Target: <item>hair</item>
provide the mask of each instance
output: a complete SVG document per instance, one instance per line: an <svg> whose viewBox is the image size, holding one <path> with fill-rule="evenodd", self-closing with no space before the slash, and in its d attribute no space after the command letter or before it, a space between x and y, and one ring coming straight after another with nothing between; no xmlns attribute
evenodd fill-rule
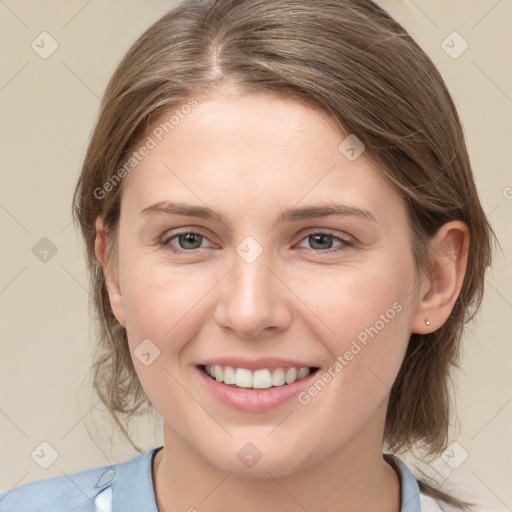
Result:
<svg viewBox="0 0 512 512"><path fill-rule="evenodd" d="M390 451L423 447L428 455L440 454L447 446L450 420L450 369L457 366L463 325L472 318L482 302L485 269L490 266L494 234L479 201L458 113L444 82L434 64L403 27L371 0L184 0L145 31L124 56L108 83L73 197L73 216L83 236L92 289L91 304L99 318L98 343L92 368L94 389L125 436L132 442L119 417L127 421L145 412L149 401L140 384L130 356L126 330L117 322L110 305L103 269L95 254L95 219L101 215L108 238L108 253L115 268L118 225L123 184L121 169L152 123L174 108L205 98L214 86L222 82L234 84L243 92L273 94L303 102L329 115L342 134L353 134L365 144L365 156L371 160L407 205L411 246L418 270L431 271L428 244L439 228L450 220L461 220L469 227L470 241L467 268L460 293L447 321L433 333L411 335L405 356L391 391L383 437ZM421 491L462 508L469 504L420 481Z"/></svg>

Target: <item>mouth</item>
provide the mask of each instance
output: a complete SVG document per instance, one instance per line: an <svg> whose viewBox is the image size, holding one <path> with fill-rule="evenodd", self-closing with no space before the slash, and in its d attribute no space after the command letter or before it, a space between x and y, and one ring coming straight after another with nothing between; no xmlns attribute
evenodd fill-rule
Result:
<svg viewBox="0 0 512 512"><path fill-rule="evenodd" d="M253 370L241 367L217 365L199 365L198 368L211 379L226 386L247 390L259 391L291 386L296 382L305 379L319 370L319 367L293 367L261 368Z"/></svg>
<svg viewBox="0 0 512 512"><path fill-rule="evenodd" d="M253 359L234 357L221 357L204 360L195 366L198 381L208 397L214 400L210 403L250 413L265 413L278 408L291 406L301 392L313 383L321 366L308 366L307 360L296 360L272 356L261 356Z"/></svg>

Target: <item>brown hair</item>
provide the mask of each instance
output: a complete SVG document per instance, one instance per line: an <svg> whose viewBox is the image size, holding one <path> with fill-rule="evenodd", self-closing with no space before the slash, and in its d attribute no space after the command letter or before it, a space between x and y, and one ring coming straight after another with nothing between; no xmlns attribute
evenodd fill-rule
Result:
<svg viewBox="0 0 512 512"><path fill-rule="evenodd" d="M403 363L391 391L384 436L391 452L423 445L427 455L439 454L447 445L450 414L449 378L451 366L457 366L463 324L473 317L482 300L485 270L490 264L494 235L478 198L461 125L454 103L436 67L400 24L370 0L216 0L210 1L184 1L151 26L133 45L119 65L108 84L73 199L73 213L84 238L92 288L92 303L99 317L99 342L93 367L93 387L125 435L130 439L118 417L119 413L128 421L132 416L143 413L149 402L140 384L129 353L126 330L118 323L111 309L101 266L95 256L95 219L102 215L109 238L109 252L115 264L116 235L123 185L119 171L152 122L172 109L206 95L210 87L223 80L234 83L245 91L272 93L303 101L327 113L343 133L356 135L365 145L366 153L404 200L408 208L412 248L418 268L429 270L428 241L444 223L458 218L469 227L470 241L467 270L459 297L448 320L437 330L426 335L412 334ZM422 491L461 507L466 504L421 482ZM113 183L116 172L119 183Z"/></svg>

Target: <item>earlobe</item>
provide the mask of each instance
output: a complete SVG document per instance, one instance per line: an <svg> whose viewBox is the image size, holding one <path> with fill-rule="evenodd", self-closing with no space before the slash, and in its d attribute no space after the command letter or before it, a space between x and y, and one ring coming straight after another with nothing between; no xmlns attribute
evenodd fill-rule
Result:
<svg viewBox="0 0 512 512"><path fill-rule="evenodd" d="M95 252L98 260L102 266L112 311L119 322L124 327L126 327L124 308L118 277L115 271L114 265L108 252L107 235L104 230L102 218L98 216L95 223L96 232L95 245Z"/></svg>
<svg viewBox="0 0 512 512"><path fill-rule="evenodd" d="M412 333L426 334L434 331L443 325L451 313L461 290L466 270L469 245L469 231L466 224L461 221L451 221L441 227L431 241L431 252L432 270L431 275L426 277L421 284L411 329Z"/></svg>

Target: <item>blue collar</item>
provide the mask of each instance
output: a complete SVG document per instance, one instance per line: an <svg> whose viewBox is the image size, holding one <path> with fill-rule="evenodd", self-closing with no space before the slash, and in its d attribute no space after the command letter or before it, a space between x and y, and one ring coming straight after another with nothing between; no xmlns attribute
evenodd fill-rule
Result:
<svg viewBox="0 0 512 512"><path fill-rule="evenodd" d="M388 453L384 453L383 456L386 461L391 465L392 465L399 475L401 484L401 505L400 512L421 512L421 506L419 486L414 476L405 463L396 456Z"/></svg>

